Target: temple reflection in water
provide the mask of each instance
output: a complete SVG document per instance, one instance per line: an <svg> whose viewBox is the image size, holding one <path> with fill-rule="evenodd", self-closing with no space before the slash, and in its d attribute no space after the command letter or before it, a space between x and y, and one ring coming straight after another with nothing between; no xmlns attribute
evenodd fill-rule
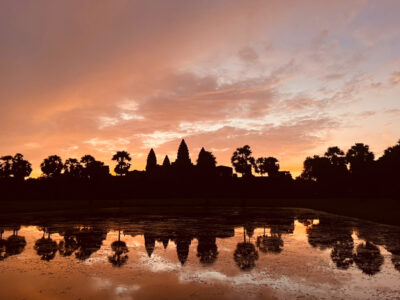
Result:
<svg viewBox="0 0 400 300"><path fill-rule="evenodd" d="M130 237L142 238L147 255L150 259L154 254L157 243L164 249L175 247L177 257L182 267L186 264L193 240L197 240L196 256L200 265L211 266L219 260L219 241L234 238L236 232L240 231L241 236L236 244L235 248L230 249L232 262L242 271L249 271L257 265L257 261L269 255L279 255L285 251L285 236L294 235L296 225L305 228L305 239L311 247L320 251L329 251L332 263L338 270L347 270L354 265L365 274L372 276L379 273L384 262L382 250L389 252L392 264L396 270L400 272L400 230L396 227L376 226L372 223L363 222L352 219L332 217L326 214L315 214L311 212L298 212L294 210L277 210L260 213L250 213L237 215L233 212L226 214L204 217L200 216L150 215L135 217L122 213L117 215L91 216L84 221L47 216L2 220L0 228L0 261L4 261L13 256L22 255L25 249L32 247L40 260L51 262L56 256L65 257L74 257L80 261L87 261L100 249L110 232L116 232L117 238L111 242L106 261L115 267L122 267L127 264L134 248L127 246L126 239ZM34 226L36 232L40 231L41 235L33 244L29 244L19 230L28 226ZM56 235L59 237L56 241L52 236Z"/></svg>

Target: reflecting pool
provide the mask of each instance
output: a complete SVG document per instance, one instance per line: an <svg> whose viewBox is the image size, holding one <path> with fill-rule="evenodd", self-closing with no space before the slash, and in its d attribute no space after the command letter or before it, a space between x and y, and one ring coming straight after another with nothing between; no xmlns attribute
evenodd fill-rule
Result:
<svg viewBox="0 0 400 300"><path fill-rule="evenodd" d="M108 211L80 214L63 214L59 213L11 215L0 217L0 299L348 299L400 299L400 228L303 209L254 208L198 210L194 208L169 213L159 210L144 211L132 208L128 210Z"/></svg>

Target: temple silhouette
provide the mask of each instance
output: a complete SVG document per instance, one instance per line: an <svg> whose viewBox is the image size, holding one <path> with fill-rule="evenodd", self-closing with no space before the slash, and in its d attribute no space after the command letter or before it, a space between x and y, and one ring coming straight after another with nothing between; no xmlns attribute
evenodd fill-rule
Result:
<svg viewBox="0 0 400 300"><path fill-rule="evenodd" d="M383 155L377 159L367 144L357 143L346 152L336 146L329 147L324 155L316 155L305 158L302 174L293 180L290 172L280 170L279 159L270 156L254 157L250 145L245 145L236 149L233 153L231 159L232 166L217 165L216 157L203 147L198 154L196 162L191 159L186 141L181 139L175 161L171 161L167 154L159 164L154 148L150 149L147 158L145 170L130 170L134 163L128 151L117 151L113 156L115 177L110 174L110 167L88 154L79 159L70 157L64 161L57 155L51 155L43 160L41 164L42 176L38 178L28 178L32 171L31 164L19 153L0 157L0 187L3 192L1 198L10 200L19 199L67 199L73 201L84 198L94 202L103 199L160 199L167 198L174 199L183 198L190 199L199 198L242 199L258 199L333 197L339 198L354 197L383 198L394 199L399 197L400 192L398 184L400 163L400 141L395 145L386 149Z"/></svg>

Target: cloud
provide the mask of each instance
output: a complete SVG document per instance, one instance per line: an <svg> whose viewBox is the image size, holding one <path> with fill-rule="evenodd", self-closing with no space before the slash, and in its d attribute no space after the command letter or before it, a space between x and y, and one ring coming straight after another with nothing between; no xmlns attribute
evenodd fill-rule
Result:
<svg viewBox="0 0 400 300"><path fill-rule="evenodd" d="M243 47L238 53L239 57L244 61L246 62L253 63L257 61L258 57L259 57L257 53L253 48L249 47Z"/></svg>
<svg viewBox="0 0 400 300"><path fill-rule="evenodd" d="M394 72L390 75L390 79L389 80L392 85L396 85L400 84L400 72Z"/></svg>

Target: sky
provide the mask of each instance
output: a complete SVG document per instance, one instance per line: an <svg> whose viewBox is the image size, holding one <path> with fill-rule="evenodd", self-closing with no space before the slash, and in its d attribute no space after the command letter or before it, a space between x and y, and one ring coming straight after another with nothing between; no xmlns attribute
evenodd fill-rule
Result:
<svg viewBox="0 0 400 300"><path fill-rule="evenodd" d="M230 158L235 148L249 144L255 157L274 156L280 161L281 170L289 170L296 176L301 172L304 159L309 155L323 154L327 147L336 145L345 150L358 141L368 144L378 158L386 147L396 144L400 137L400 0L344 0L330 1L308 0L295 1L277 0L226 0L66 1L42 0L28 1L0 0L0 155L22 153L34 166L33 176L40 176L40 162L49 155L58 154L64 159L90 154L112 166L111 157L116 151L125 150L131 153L133 169L144 169L148 151L153 146L160 164L166 154L174 161L181 137L186 139L194 163L202 146L213 152L219 164L230 165Z"/></svg>

